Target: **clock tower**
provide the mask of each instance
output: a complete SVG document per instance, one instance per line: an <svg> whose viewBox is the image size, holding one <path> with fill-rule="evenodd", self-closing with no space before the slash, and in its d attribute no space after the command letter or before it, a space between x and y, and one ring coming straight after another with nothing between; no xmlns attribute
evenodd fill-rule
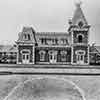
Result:
<svg viewBox="0 0 100 100"><path fill-rule="evenodd" d="M69 21L70 26L68 30L71 35L72 46L71 50L72 48L71 63L77 65L79 64L80 65L85 65L89 64L89 46L88 42L89 38L89 33L90 25L88 25L88 23L85 17L81 8L81 3L77 3L76 5L76 9L73 17L70 21L70 23Z"/></svg>

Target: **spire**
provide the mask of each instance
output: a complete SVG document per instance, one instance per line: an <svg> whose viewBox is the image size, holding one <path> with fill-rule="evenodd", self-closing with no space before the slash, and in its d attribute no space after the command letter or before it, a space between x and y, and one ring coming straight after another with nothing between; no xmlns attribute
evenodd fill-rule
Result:
<svg viewBox="0 0 100 100"><path fill-rule="evenodd" d="M76 6L79 7L81 6L82 2L83 1L78 0L80 1L76 2Z"/></svg>
<svg viewBox="0 0 100 100"><path fill-rule="evenodd" d="M76 2L75 6L76 4L76 9L74 15L72 19L72 23L75 25L78 24L79 21L82 21L86 26L87 24L87 22L85 17L81 8L82 2L80 0L79 2Z"/></svg>

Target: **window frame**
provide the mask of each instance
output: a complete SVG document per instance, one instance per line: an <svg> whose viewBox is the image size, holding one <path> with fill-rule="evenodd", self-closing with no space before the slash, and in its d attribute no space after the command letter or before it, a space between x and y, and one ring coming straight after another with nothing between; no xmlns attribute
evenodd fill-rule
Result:
<svg viewBox="0 0 100 100"><path fill-rule="evenodd" d="M77 35L78 43L83 43L83 41L84 35L80 33L80 34ZM80 40L79 41L79 36L83 37L82 38L81 42L79 42Z"/></svg>
<svg viewBox="0 0 100 100"><path fill-rule="evenodd" d="M40 58L39 56L40 60L41 61L45 61L45 56L46 52L43 50L41 51L39 51Z"/></svg>
<svg viewBox="0 0 100 100"><path fill-rule="evenodd" d="M65 62L67 59L67 51L64 50L60 52L61 56L61 61Z"/></svg>

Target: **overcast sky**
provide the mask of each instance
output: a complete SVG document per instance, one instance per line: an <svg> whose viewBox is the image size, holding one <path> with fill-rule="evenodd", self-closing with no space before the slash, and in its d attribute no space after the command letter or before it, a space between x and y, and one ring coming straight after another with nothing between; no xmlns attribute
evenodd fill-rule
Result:
<svg viewBox="0 0 100 100"><path fill-rule="evenodd" d="M23 26L31 26L37 31L43 31L41 32L48 31L53 31L57 32L58 31L63 32L67 31L68 25L68 19L73 16L73 15L75 8L75 1L78 1L76 0L0 0L0 44L6 44L4 43L10 44L14 43L17 38L18 38L18 34L22 29ZM82 8L88 22L91 26L90 37L90 43L95 42L96 42L97 45L100 45L100 0L83 0Z"/></svg>

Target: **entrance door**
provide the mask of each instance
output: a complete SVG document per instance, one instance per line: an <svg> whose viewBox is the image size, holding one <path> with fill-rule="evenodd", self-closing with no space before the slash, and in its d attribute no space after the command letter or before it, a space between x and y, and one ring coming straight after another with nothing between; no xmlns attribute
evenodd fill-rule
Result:
<svg viewBox="0 0 100 100"><path fill-rule="evenodd" d="M83 50L78 50L77 52L76 50L76 55L77 59L75 60L77 60L77 64L82 65L86 62L84 62L85 51Z"/></svg>
<svg viewBox="0 0 100 100"><path fill-rule="evenodd" d="M84 64L84 55L77 55L77 64Z"/></svg>
<svg viewBox="0 0 100 100"><path fill-rule="evenodd" d="M29 64L30 59L28 58L30 58L29 55L30 54L23 54L22 57L23 57L22 60L23 64Z"/></svg>
<svg viewBox="0 0 100 100"><path fill-rule="evenodd" d="M29 64L30 62L30 52L27 50L23 50L22 53L22 63L25 64Z"/></svg>
<svg viewBox="0 0 100 100"><path fill-rule="evenodd" d="M55 51L50 51L49 54L49 62L53 64L57 62L57 52Z"/></svg>

